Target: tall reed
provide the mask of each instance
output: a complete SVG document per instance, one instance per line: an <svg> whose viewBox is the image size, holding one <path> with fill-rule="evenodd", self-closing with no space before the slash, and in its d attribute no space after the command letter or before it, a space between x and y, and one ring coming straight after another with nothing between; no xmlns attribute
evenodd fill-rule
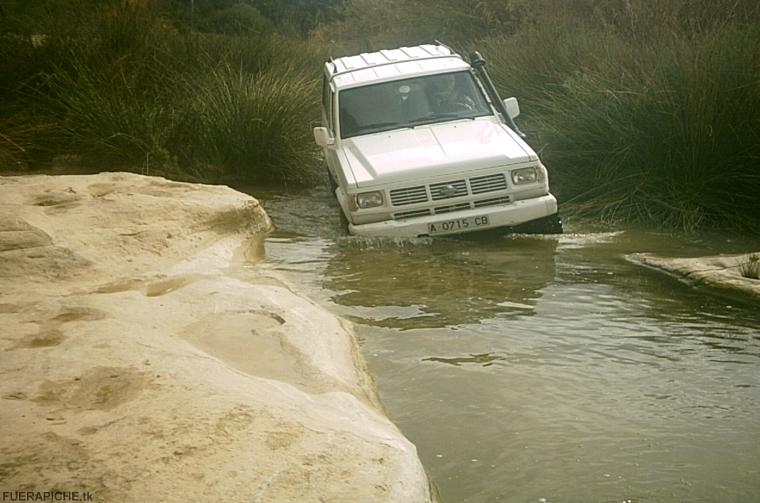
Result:
<svg viewBox="0 0 760 503"><path fill-rule="evenodd" d="M108 4L88 15L86 24L77 32L53 32L39 49L23 44L25 51L37 53L37 68L19 62L2 64L16 76L4 83L13 100L0 106L0 162L6 170L34 161L49 161L55 154L77 154L83 163L102 169L128 169L208 180L239 177L255 180L305 180L313 178L316 148L311 140L309 126L317 117L318 91L315 84L320 54L302 40L285 40L277 34L251 35L226 35L171 30L151 11L138 6L119 10ZM44 145L49 155L31 155L39 145ZM44 134L35 142L34 134Z"/></svg>
<svg viewBox="0 0 760 503"><path fill-rule="evenodd" d="M284 67L274 68L252 75L240 69L225 65L210 72L202 78L185 82L184 94L186 99L170 144L185 165L201 166L220 175L255 180L303 182L315 179L318 169L309 124L318 118L315 98L318 94L317 81L292 68Z"/></svg>
<svg viewBox="0 0 760 503"><path fill-rule="evenodd" d="M631 42L606 31L568 31L550 38L546 32L524 34L510 39L492 39L485 44L486 53L492 56L494 77L504 94L525 97L523 124L553 173L553 185L563 200L581 214L619 222L636 222L647 226L685 228L727 226L757 232L760 221L760 204L756 196L760 185L760 174L755 170L760 156L760 123L754 111L760 104L760 40L757 28L726 26L689 36L662 34L649 43ZM521 55L518 50L522 41L527 54Z"/></svg>

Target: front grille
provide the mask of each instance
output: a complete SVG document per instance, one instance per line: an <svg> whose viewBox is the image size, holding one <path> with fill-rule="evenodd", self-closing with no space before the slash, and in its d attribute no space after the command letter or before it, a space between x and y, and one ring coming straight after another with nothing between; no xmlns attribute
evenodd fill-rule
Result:
<svg viewBox="0 0 760 503"><path fill-rule="evenodd" d="M421 185L390 190L390 201L395 207L427 203L431 201L443 201L450 199L506 190L508 188L505 173L496 173L488 175L450 181L433 183L428 186ZM463 202L423 209L418 208L393 214L393 219L403 219L458 211L475 207L484 207L510 203L511 197L504 195L472 202Z"/></svg>
<svg viewBox="0 0 760 503"><path fill-rule="evenodd" d="M494 206L503 204L507 204L511 202L510 196L502 196L504 197L499 197L480 200L473 203L474 207L478 208L479 207L483 207Z"/></svg>
<svg viewBox="0 0 760 503"><path fill-rule="evenodd" d="M501 190L505 190L507 187L505 174L500 173L496 174L470 178L470 185L472 194L477 194Z"/></svg>
<svg viewBox="0 0 760 503"><path fill-rule="evenodd" d="M436 214L447 213L457 211L468 209L471 207L469 202L464 202L466 203L461 203L444 206L434 208L434 212Z"/></svg>
<svg viewBox="0 0 760 503"><path fill-rule="evenodd" d="M467 186L465 180L458 180L454 181L431 184L430 189L431 196L433 201L463 196L467 195Z"/></svg>
<svg viewBox="0 0 760 503"><path fill-rule="evenodd" d="M395 220L399 220L404 219L430 215L430 209L419 209L417 210L412 210L401 212L396 213L392 216Z"/></svg>
<svg viewBox="0 0 760 503"><path fill-rule="evenodd" d="M425 186L416 186L414 187L409 187L391 190L390 195L391 201L394 206L401 206L426 202L428 199L426 188Z"/></svg>

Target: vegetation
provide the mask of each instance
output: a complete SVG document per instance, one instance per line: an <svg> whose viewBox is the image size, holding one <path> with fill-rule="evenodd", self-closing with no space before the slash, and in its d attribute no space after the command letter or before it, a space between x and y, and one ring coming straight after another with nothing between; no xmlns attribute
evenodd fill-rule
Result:
<svg viewBox="0 0 760 503"><path fill-rule="evenodd" d="M760 104L760 31L755 27L722 26L691 39L671 32L658 35L655 42L632 42L606 31L570 31L550 37L545 33L533 33L489 41L484 47L494 62L495 80L512 94L524 97L524 129L528 131L553 173L552 182L562 200L573 203L578 212L611 221L639 222L648 225L689 229L751 223L760 208L755 194L760 186L760 174L755 168L760 157L760 126L756 115L747 112ZM531 48L509 68L505 54L517 54L520 46ZM551 61L541 74L530 68L537 61ZM527 53L536 59L526 62Z"/></svg>
<svg viewBox="0 0 760 503"><path fill-rule="evenodd" d="M252 10L220 8L193 22L209 30L228 15L236 21L222 25L235 33L206 32L180 23L174 4L82 1L69 2L69 24L44 24L58 15L53 2L48 2L50 9L29 13L25 36L19 27L0 38L2 53L20 55L3 62L2 73L7 76L0 88L8 98L0 104L0 166L12 170L47 168L63 156L78 156L83 167L129 169L177 177L208 180L240 178L256 181L309 181L318 172L308 124L318 118L318 68L322 59L305 40L261 30L265 23ZM43 35L32 33L38 22ZM70 32L70 22L82 28Z"/></svg>
<svg viewBox="0 0 760 503"><path fill-rule="evenodd" d="M755 253L748 255L745 261L744 261L739 264L739 268L740 274L744 277L752 279L760 279L760 255Z"/></svg>
<svg viewBox="0 0 760 503"><path fill-rule="evenodd" d="M518 96L523 112L519 123L552 172L552 184L564 210L603 220L663 228L732 228L756 233L760 226L760 173L756 168L760 157L760 5L754 0L483 0L467 6L455 0L85 0L5 0L0 8L0 51L8 56L0 64L0 170L48 169L65 156L76 156L83 166L129 169L214 181L240 177L253 181L310 182L320 175L318 154L311 139L310 124L318 119L319 71L325 57L441 39L465 53L477 48L486 56L493 77L503 96Z"/></svg>

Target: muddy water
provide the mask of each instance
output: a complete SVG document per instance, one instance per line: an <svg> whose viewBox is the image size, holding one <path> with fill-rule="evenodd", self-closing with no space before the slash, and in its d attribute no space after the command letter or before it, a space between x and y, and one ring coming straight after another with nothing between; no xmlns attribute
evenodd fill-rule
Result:
<svg viewBox="0 0 760 503"><path fill-rule="evenodd" d="M279 229L266 241L267 266L295 279L309 295L322 301L330 310L354 320L389 416L418 447L419 454L445 502L678 502L760 502L760 310L738 299L723 298L708 290L691 288L668 276L626 262L624 254L645 251L680 257L760 249L758 240L730 240L723 236L688 236L627 232L596 232L569 224L571 233L558 238L510 237L392 241L344 237L335 204L325 191L278 195L257 193Z"/></svg>

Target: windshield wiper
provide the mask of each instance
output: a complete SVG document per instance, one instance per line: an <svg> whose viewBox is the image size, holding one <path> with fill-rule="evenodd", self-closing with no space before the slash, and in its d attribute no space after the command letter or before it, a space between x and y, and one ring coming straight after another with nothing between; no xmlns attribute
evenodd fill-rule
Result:
<svg viewBox="0 0 760 503"><path fill-rule="evenodd" d="M458 112L448 112L444 113L433 113L410 122L411 127L433 123L441 119L469 119L474 120L475 116L466 115L462 115Z"/></svg>
<svg viewBox="0 0 760 503"><path fill-rule="evenodd" d="M387 122L379 122L367 124L353 129L351 132L345 134L342 138L348 138L368 134L396 129L409 128L409 125L393 121L389 121Z"/></svg>
<svg viewBox="0 0 760 503"><path fill-rule="evenodd" d="M382 128L390 126L397 126L395 125L401 126L401 124L397 122L393 121L391 122L379 122L362 125L361 128L362 130L369 129L373 129Z"/></svg>
<svg viewBox="0 0 760 503"><path fill-rule="evenodd" d="M360 134L365 134L401 128L405 128L409 127L408 125L401 123L393 121L387 122L379 122L363 125L359 128Z"/></svg>

